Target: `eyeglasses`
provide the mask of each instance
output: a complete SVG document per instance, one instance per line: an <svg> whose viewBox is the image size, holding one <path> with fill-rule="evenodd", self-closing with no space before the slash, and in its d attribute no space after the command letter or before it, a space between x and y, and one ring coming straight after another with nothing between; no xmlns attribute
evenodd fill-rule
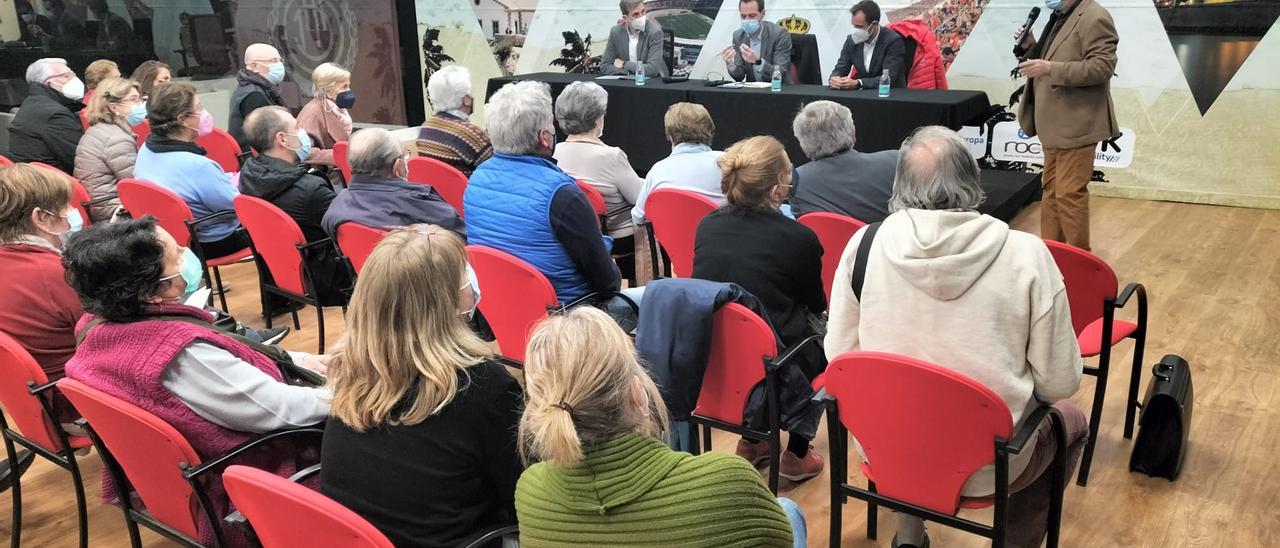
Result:
<svg viewBox="0 0 1280 548"><path fill-rule="evenodd" d="M179 272L171 275L161 277L159 280L161 282L165 282L176 278L182 275L181 268L180 266ZM189 249L184 247L179 247L179 255L184 256Z"/></svg>
<svg viewBox="0 0 1280 548"><path fill-rule="evenodd" d="M269 59L261 59L250 61L248 63L272 64L277 63L282 61L282 57L277 57Z"/></svg>

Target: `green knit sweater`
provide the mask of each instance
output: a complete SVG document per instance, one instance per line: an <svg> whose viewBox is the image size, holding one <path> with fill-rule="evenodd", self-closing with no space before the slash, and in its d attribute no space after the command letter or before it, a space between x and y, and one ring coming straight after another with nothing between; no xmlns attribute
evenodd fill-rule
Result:
<svg viewBox="0 0 1280 548"><path fill-rule="evenodd" d="M676 546L685 547L768 546L791 547L792 539L789 521L773 495L768 491L759 473L747 461L733 455L712 453L696 456L671 450L657 439L639 434L622 434L589 451L582 461L568 468L545 462L531 465L518 480L515 499L522 548L561 546Z"/></svg>

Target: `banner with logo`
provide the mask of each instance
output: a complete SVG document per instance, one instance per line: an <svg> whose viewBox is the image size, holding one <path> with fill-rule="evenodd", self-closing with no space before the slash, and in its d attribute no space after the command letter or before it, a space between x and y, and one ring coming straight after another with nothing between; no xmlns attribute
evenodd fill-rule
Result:
<svg viewBox="0 0 1280 548"><path fill-rule="evenodd" d="M1028 137L1019 126L1017 122L1002 122L995 125L991 133L991 155L997 160L1042 164L1044 156L1039 137ZM1134 156L1135 133L1132 129L1121 127L1121 136L1098 143L1095 153L1095 168L1127 168L1132 164Z"/></svg>

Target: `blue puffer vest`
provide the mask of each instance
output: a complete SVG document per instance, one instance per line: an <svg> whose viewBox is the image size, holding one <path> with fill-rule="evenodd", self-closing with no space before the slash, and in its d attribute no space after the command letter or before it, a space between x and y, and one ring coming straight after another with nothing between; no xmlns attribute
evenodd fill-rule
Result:
<svg viewBox="0 0 1280 548"><path fill-rule="evenodd" d="M557 167L553 162L539 156L515 156L498 153L484 162L472 173L464 194L464 213L469 244L488 246L511 254L527 262L547 276L556 291L557 299L563 303L584 296L587 291L586 281L553 232L550 220L551 201L560 187L577 184L575 180Z"/></svg>

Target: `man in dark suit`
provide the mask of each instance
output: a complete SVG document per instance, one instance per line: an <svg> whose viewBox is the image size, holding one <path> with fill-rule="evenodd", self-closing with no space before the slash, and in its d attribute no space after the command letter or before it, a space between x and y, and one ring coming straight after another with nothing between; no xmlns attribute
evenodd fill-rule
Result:
<svg viewBox="0 0 1280 548"><path fill-rule="evenodd" d="M881 10L873 0L861 0L850 9L854 31L846 40L838 62L829 79L829 86L833 89L873 89L878 88L883 71L889 71L891 87L900 88L906 86L905 42L902 36L893 30L880 25Z"/></svg>
<svg viewBox="0 0 1280 548"><path fill-rule="evenodd" d="M784 83L790 83L791 35L779 26L764 19L765 0L739 0L739 11L742 27L733 33L732 46L721 51L721 57L725 61L730 77L736 81L759 82L767 82L771 80L775 69L779 70Z"/></svg>
<svg viewBox="0 0 1280 548"><path fill-rule="evenodd" d="M621 22L611 29L606 48L602 56L601 75L618 75L635 74L643 70L646 76L653 77L668 76L668 70L663 58L663 32L657 21L647 17L643 0L622 0L619 5L623 15Z"/></svg>

